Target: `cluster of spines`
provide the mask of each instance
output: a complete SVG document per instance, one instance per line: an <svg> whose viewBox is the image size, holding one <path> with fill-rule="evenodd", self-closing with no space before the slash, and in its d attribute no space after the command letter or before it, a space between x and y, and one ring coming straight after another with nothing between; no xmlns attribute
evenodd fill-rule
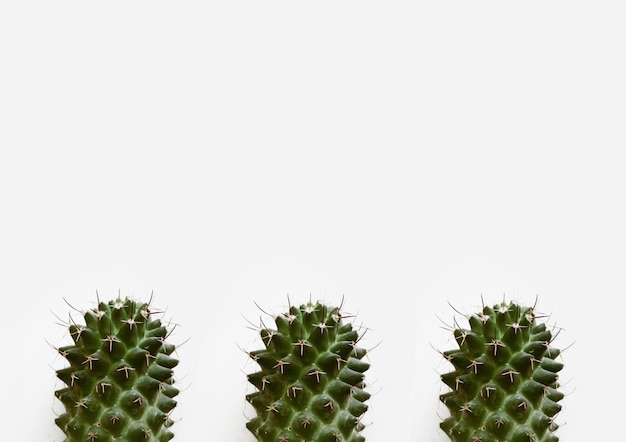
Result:
<svg viewBox="0 0 626 442"><path fill-rule="evenodd" d="M260 442L363 442L361 417L367 409L365 402L370 396L365 390L364 373L370 366L363 358L367 352L358 346L359 334L350 323L344 322L339 308L309 302L299 307L290 306L288 312L274 317L276 330L262 326L260 333L265 349L249 352L250 357L261 367L260 371L248 375L248 380L258 389L246 397L258 415L247 423L247 427Z"/></svg>
<svg viewBox="0 0 626 442"><path fill-rule="evenodd" d="M553 336L544 323L538 323L534 307L525 307L505 301L493 307L483 307L482 312L469 317L469 329L454 327L454 336L459 348L442 354L454 366L454 370L441 376L442 381L452 390L441 395L440 399L450 411L450 416L439 425L454 442L555 442L559 439L554 433L557 427L554 419L562 407L558 404L563 395L558 389L558 373L564 365L557 361L560 351L552 346Z"/></svg>
<svg viewBox="0 0 626 442"><path fill-rule="evenodd" d="M81 325L72 320L68 326L74 344L57 348L58 352L70 363L68 367L57 370L57 376L66 385L54 393L65 407L65 412L56 419L56 423L66 436L65 442L166 442L172 438L170 413L176 405L175 397L179 390L174 387L173 369L179 362L172 354L176 346L166 342L169 332L159 319L153 319L149 303L137 303L129 299L118 299L106 303L98 301L97 307L83 313L85 324Z"/></svg>

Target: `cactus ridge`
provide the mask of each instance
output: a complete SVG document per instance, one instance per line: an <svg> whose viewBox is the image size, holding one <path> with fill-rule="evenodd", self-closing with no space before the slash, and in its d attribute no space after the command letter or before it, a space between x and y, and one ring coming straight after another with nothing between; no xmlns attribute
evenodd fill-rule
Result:
<svg viewBox="0 0 626 442"><path fill-rule="evenodd" d="M453 365L454 370L441 376L442 381L451 389L439 397L449 410L450 416L442 421L440 426L453 442L555 442L559 439L554 433L558 426L554 420L562 405L558 403L564 395L558 390L558 373L564 366L556 360L561 351L551 346L553 336L544 323L538 323L534 307L524 307L511 302L503 302L492 307L484 307L481 313L469 316L469 329L456 325L453 332L459 349L443 352L443 356Z"/></svg>
<svg viewBox="0 0 626 442"><path fill-rule="evenodd" d="M299 307L290 305L288 312L274 317L276 329L261 327L260 333L265 349L249 352L249 356L260 366L260 370L248 375L248 381L256 387L256 391L245 396L256 412L256 416L247 423L247 427L260 442L363 442L361 417L367 409L365 402L370 396L365 390L364 373L370 366L363 359L367 351L357 346L360 336L350 323L344 322L340 308L310 302Z"/></svg>
<svg viewBox="0 0 626 442"><path fill-rule="evenodd" d="M168 331L158 319L154 319L149 303L138 303L127 298L123 300L118 298L107 303L98 301L97 307L83 313L85 324L81 326L72 320L68 327L74 344L58 348L57 352L69 362L69 366L56 371L57 376L66 385L54 394L63 403L66 411L54 420L66 437L65 442L165 442L172 439L170 412L176 405L174 398L179 392L174 386L173 369L179 362L172 354L176 346L166 342Z"/></svg>

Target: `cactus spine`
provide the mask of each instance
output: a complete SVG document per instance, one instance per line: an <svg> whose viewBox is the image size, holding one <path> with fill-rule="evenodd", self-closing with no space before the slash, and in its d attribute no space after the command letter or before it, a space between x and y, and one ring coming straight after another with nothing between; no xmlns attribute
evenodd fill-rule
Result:
<svg viewBox="0 0 626 442"><path fill-rule="evenodd" d="M554 433L557 427L554 418L561 408L558 403L564 395L558 390L557 374L564 365L556 360L561 351L551 346L553 336L544 323L538 323L535 309L504 301L492 307L483 307L482 312L468 317L469 329L455 326L453 333L459 348L444 352L444 356L454 367L453 371L442 375L441 379L452 390L441 395L440 399L450 411L450 416L441 422L440 426L453 442L555 442L559 439Z"/></svg>
<svg viewBox="0 0 626 442"><path fill-rule="evenodd" d="M260 370L247 376L257 391L246 396L247 401L254 407L257 415L247 423L247 427L260 442L363 442L361 417L367 408L365 402L370 396L364 389L364 373L370 366L363 358L367 351L357 346L360 336L350 323L344 322L340 308L310 302L299 307L290 306L288 312L274 317L276 329L261 327L260 334L265 348L250 352L249 356L260 366Z"/></svg>
<svg viewBox="0 0 626 442"><path fill-rule="evenodd" d="M154 319L149 303L140 303L127 299L122 300L118 298L107 303L98 301L97 307L83 313L85 324L80 325L71 320L68 328L74 343L57 349L70 365L56 371L57 376L66 385L54 393L65 407L65 412L55 420L66 436L65 442L164 442L172 439L170 413L176 404L174 398L179 392L173 385L173 369L179 362L172 356L175 346L166 342L168 332L158 319Z"/></svg>

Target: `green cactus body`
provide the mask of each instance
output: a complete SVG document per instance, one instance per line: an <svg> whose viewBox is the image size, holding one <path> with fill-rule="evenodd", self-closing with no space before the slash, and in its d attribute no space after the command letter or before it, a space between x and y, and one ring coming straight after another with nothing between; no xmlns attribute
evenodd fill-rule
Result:
<svg viewBox="0 0 626 442"><path fill-rule="evenodd" d="M288 313L275 316L276 329L262 328L260 334L265 348L248 354L261 367L260 371L248 375L248 379L258 390L245 396L258 415L247 423L247 427L260 442L363 442L361 417L367 409L366 401L370 396L364 389L364 373L370 366L363 358L367 351L358 347L359 335L352 325L343 321L340 309L310 302L299 307L291 306Z"/></svg>
<svg viewBox="0 0 626 442"><path fill-rule="evenodd" d="M168 415L176 404L174 398L179 392L173 385L173 369L179 362L172 356L175 346L166 342L168 332L158 319L153 319L149 304L117 299L107 303L99 302L97 307L84 313L85 326L71 322L68 329L75 344L58 348L58 352L69 362L69 367L56 370L57 377L64 382L65 387L56 391L56 397L65 405L65 412L55 420L66 436L65 442L163 442L171 440L174 434L168 429L172 423Z"/></svg>
<svg viewBox="0 0 626 442"><path fill-rule="evenodd" d="M470 329L455 328L454 335L459 348L442 354L454 366L454 370L441 376L442 381L452 390L441 395L440 399L450 411L450 416L441 422L440 426L453 442L555 442L559 439L553 432L557 429L554 419L561 407L558 403L564 395L558 391L557 374L564 366L556 360L561 351L550 346L553 336L544 323L537 323L534 309L504 302L493 307L484 307L481 313L469 317Z"/></svg>

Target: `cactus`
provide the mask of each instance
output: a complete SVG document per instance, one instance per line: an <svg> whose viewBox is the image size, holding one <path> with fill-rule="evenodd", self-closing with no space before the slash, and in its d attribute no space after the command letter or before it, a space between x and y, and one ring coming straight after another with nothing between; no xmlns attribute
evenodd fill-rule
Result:
<svg viewBox="0 0 626 442"><path fill-rule="evenodd" d="M345 322L340 308L309 302L299 307L289 305L288 312L274 317L276 328L272 329L261 326L260 335L265 348L247 353L260 366L260 370L248 375L248 381L256 387L256 391L245 396L256 412L256 416L247 423L247 427L260 442L363 442L361 417L368 407L364 402L371 396L365 391L364 374L370 364L363 360L367 351L357 346L361 336L349 323Z"/></svg>
<svg viewBox="0 0 626 442"><path fill-rule="evenodd" d="M98 301L97 307L83 313L85 324L79 325L71 319L67 325L74 344L57 348L57 352L69 362L69 366L56 371L57 376L66 385L54 393L66 410L55 421L65 435L65 442L164 442L172 439L170 413L177 403L174 399L179 390L173 386L173 369L179 361L172 356L175 346L166 342L169 332L159 319L155 319L149 303L141 303L119 298L106 303Z"/></svg>
<svg viewBox="0 0 626 442"><path fill-rule="evenodd" d="M492 307L483 307L482 312L468 317L470 329L462 328L455 323L454 336L459 348L454 350L443 352L444 357L454 366L454 370L441 376L442 381L452 390L441 395L440 399L449 410L450 416L443 420L440 426L453 442L555 442L559 439L554 433L558 425L553 420L562 407L558 403L564 395L558 390L557 374L564 365L557 361L560 351L551 346L554 336L544 323L539 323L534 307L524 307L511 302L503 302Z"/></svg>

